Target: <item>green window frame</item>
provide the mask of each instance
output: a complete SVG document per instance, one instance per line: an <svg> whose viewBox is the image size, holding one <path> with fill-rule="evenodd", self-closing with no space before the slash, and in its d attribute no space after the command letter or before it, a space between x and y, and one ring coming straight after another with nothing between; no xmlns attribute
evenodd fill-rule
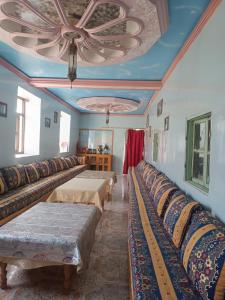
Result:
<svg viewBox="0 0 225 300"><path fill-rule="evenodd" d="M153 161L156 162L158 161L158 157L159 145L159 133L155 132L153 136Z"/></svg>
<svg viewBox="0 0 225 300"><path fill-rule="evenodd" d="M210 154L211 132L211 113L206 114L187 121L187 136L186 141L187 139L186 156L186 180L207 193L209 189L210 173L209 171L210 167Z"/></svg>

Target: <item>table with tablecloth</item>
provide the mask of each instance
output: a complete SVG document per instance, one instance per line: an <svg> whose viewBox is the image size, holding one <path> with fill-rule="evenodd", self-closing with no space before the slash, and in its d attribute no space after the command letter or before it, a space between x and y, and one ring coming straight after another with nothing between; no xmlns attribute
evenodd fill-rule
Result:
<svg viewBox="0 0 225 300"><path fill-rule="evenodd" d="M102 213L104 207L104 203L108 198L109 188L109 184L107 180L103 179L95 179L79 178L75 177L62 185L56 188L51 194L47 200L47 202L53 202L72 203L76 203L93 204L99 208Z"/></svg>
<svg viewBox="0 0 225 300"><path fill-rule="evenodd" d="M52 265L65 265L67 264L77 266L77 270L81 270L83 266L87 266L90 253L94 240L96 227L101 215L98 209L94 206L90 206L79 204L39 203L30 209L1 227L0 228L0 262L16 265L26 269L35 268Z"/></svg>

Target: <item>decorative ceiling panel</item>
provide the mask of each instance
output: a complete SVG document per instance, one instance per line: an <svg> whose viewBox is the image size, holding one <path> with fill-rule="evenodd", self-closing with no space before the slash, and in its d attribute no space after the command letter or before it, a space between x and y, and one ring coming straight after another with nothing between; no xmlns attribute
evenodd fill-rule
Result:
<svg viewBox="0 0 225 300"><path fill-rule="evenodd" d="M109 65L127 61L144 54L148 51L167 29L168 23L168 15L162 12L166 11L167 5L166 0L158 0L157 5L148 0L75 0L47 0L31 1L23 0L0 0L0 27L8 33L8 40L16 49L20 50L24 48L29 50L32 53L59 62L68 63L68 50L70 42L74 39L76 43L78 51L78 63L83 66L88 65ZM163 27L161 24L167 24Z"/></svg>

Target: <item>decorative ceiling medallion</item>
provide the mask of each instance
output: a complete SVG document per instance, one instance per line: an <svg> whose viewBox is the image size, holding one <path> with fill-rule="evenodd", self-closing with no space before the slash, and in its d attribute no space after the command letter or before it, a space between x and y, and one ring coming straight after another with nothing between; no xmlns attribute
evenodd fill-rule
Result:
<svg viewBox="0 0 225 300"><path fill-rule="evenodd" d="M111 113L121 113L134 111L138 109L140 103L136 101L128 99L112 97L91 97L89 98L83 98L77 101L76 104L82 108L86 110L102 113L104 113L108 111Z"/></svg>
<svg viewBox="0 0 225 300"><path fill-rule="evenodd" d="M33 53L58 62L68 62L68 50L70 41L74 39L77 45L78 53L78 63L81 65L107 65L115 63L120 63L129 60L146 53L168 28L168 15L167 0L74 0L0 0L0 33L4 41L15 47L16 49L24 51L25 48L28 53Z"/></svg>

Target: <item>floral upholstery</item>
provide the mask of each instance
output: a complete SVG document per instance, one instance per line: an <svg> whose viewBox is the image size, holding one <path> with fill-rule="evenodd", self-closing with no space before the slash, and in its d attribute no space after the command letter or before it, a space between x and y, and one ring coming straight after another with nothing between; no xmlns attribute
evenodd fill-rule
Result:
<svg viewBox="0 0 225 300"><path fill-rule="evenodd" d="M53 161L55 162L57 170L57 172L59 172L63 170L63 164L61 160L61 158L57 157L58 158L54 158Z"/></svg>
<svg viewBox="0 0 225 300"><path fill-rule="evenodd" d="M51 169L48 161L46 159L45 161L37 162L35 166L37 169L39 173L41 178L47 177L51 175Z"/></svg>
<svg viewBox="0 0 225 300"><path fill-rule="evenodd" d="M50 165L51 174L54 174L58 172L57 164L55 160L54 159L50 159L49 161L48 159L49 167Z"/></svg>
<svg viewBox="0 0 225 300"><path fill-rule="evenodd" d="M72 162L74 165L75 166L79 164L77 160L77 157L75 156L71 156L69 157Z"/></svg>
<svg viewBox="0 0 225 300"><path fill-rule="evenodd" d="M77 164L82 165L84 165L86 162L86 157L84 156L79 156L74 158L76 159L74 160L77 160Z"/></svg>
<svg viewBox="0 0 225 300"><path fill-rule="evenodd" d="M63 170L65 170L69 169L69 166L67 162L64 157L62 157L60 158L63 166Z"/></svg>
<svg viewBox="0 0 225 300"><path fill-rule="evenodd" d="M29 205L38 200L43 196L51 192L58 186L73 178L73 177L87 169L87 166L77 166L67 170L55 174L46 178L42 178L38 181L34 183L20 187L14 190L12 190L5 194L0 196L0 220L1 220L8 216Z"/></svg>
<svg viewBox="0 0 225 300"><path fill-rule="evenodd" d="M29 165L25 165L24 167L26 174L28 183L32 183L38 181L40 179L40 175L35 165L36 164L27 164Z"/></svg>
<svg viewBox="0 0 225 300"><path fill-rule="evenodd" d="M0 195L1 195L7 192L8 190L8 188L4 178L1 172L0 173Z"/></svg>
<svg viewBox="0 0 225 300"><path fill-rule="evenodd" d="M184 269L180 263L178 253L176 248L171 241L162 225L162 222L154 208L152 201L149 201L149 193L145 186L139 171L134 173L129 171L128 179L129 181L129 194L130 198L129 213L128 239L131 277L132 299L156 299L172 299L187 300L202 299L194 288Z"/></svg>
<svg viewBox="0 0 225 300"><path fill-rule="evenodd" d="M24 166L20 165L16 165L18 166L13 166L4 168L2 169L3 175L4 177L9 190L11 190L17 188L26 184L27 182L26 174L25 171Z"/></svg>
<svg viewBox="0 0 225 300"><path fill-rule="evenodd" d="M196 209L199 205L198 201L190 200L188 199L185 194L180 191L178 191L173 195L170 203L165 213L163 223L166 230L171 237L175 245L178 249L181 245L182 240L189 222L191 215L194 209Z"/></svg>
<svg viewBox="0 0 225 300"><path fill-rule="evenodd" d="M161 175L158 175L156 179L154 181L149 189L150 191L150 195L153 199L155 197L161 187L166 185L168 184L172 184L171 181L168 180L168 178L166 178L164 174L159 174Z"/></svg>
<svg viewBox="0 0 225 300"><path fill-rule="evenodd" d="M65 161L66 161L70 169L71 168L74 166L75 166L70 157L65 157Z"/></svg>
<svg viewBox="0 0 225 300"><path fill-rule="evenodd" d="M220 230L213 224L209 224L204 226L193 232L193 228L191 225L189 230L193 233L190 238L185 247L183 247L183 264L186 271L193 283L195 287L199 292L204 300L209 300L207 299L224 300L225 298L225 236L224 231Z"/></svg>
<svg viewBox="0 0 225 300"><path fill-rule="evenodd" d="M166 210L169 204L171 197L178 189L179 188L172 183L168 181L165 185L160 186L155 193L153 200L154 202L155 207L159 216L162 217L163 217Z"/></svg>

